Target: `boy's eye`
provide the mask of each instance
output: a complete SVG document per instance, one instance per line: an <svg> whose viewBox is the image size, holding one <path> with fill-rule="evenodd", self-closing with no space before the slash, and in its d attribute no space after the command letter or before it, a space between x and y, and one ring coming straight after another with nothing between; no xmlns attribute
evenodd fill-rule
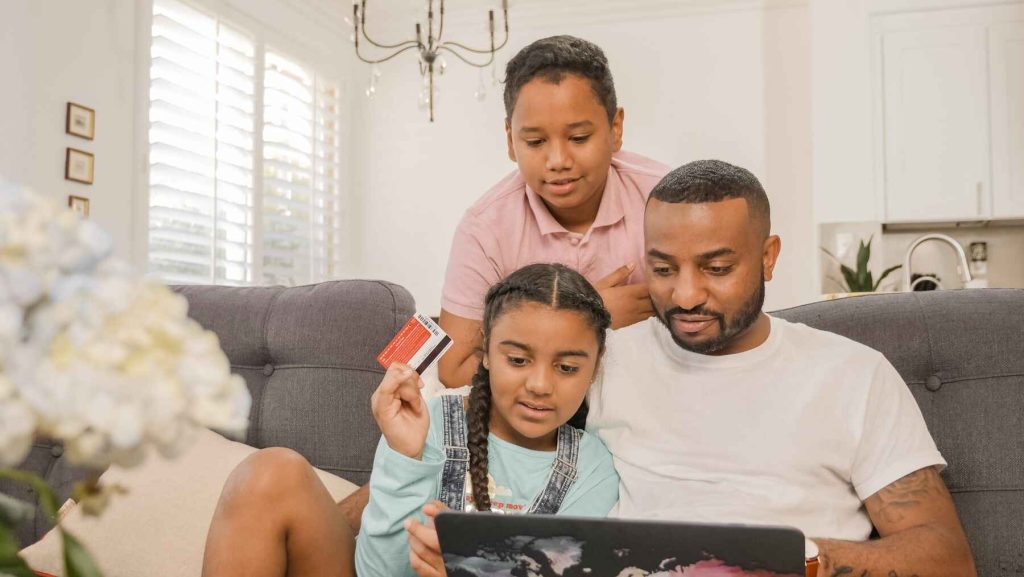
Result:
<svg viewBox="0 0 1024 577"><path fill-rule="evenodd" d="M571 137L570 140L575 143L581 143L585 142L589 139L590 135L588 134L586 135L579 135Z"/></svg>
<svg viewBox="0 0 1024 577"><path fill-rule="evenodd" d="M656 266L652 268L653 275L662 276L667 276L672 273L670 267L664 266Z"/></svg>
<svg viewBox="0 0 1024 577"><path fill-rule="evenodd" d="M528 147L537 147L544 143L542 139L529 139L525 141Z"/></svg>

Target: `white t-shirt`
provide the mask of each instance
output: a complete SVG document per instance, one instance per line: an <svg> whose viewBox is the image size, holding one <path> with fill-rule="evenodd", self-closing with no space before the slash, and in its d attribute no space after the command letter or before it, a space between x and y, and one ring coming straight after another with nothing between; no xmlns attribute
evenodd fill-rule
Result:
<svg viewBox="0 0 1024 577"><path fill-rule="evenodd" d="M609 334L603 372L591 390L587 430L596 433L611 451L620 479L620 501L611 516L702 522L793 525L810 537L866 540L873 528L861 502L894 481L923 467L946 464L931 438L915 400L897 371L879 352L835 334L772 318L769 338L759 347L739 354L715 356L697 354L678 347L662 322L655 318Z"/></svg>

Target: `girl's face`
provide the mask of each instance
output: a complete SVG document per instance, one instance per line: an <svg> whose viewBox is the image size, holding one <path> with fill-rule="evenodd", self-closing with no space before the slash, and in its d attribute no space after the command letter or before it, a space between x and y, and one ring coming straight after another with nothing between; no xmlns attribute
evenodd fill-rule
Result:
<svg viewBox="0 0 1024 577"><path fill-rule="evenodd" d="M490 431L501 439L533 450L553 450L556 445L555 431L572 417L582 404L587 391L595 376L599 359L599 344L593 328L581 312L558 310L543 304L528 302L516 306L500 315L492 326L483 361L489 370L491 393Z"/></svg>

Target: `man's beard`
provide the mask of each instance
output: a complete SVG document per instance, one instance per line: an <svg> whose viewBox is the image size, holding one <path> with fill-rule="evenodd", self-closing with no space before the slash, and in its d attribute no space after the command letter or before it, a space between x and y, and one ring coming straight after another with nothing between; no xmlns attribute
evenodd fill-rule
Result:
<svg viewBox="0 0 1024 577"><path fill-rule="evenodd" d="M667 328L676 344L683 349L700 354L712 354L725 348L757 321L762 310L765 297L765 283L762 277L756 291L751 294L738 311L732 318L726 319L724 314L707 308L702 305L690 310L676 307L664 312L658 311L658 317ZM669 319L676 314L686 314L713 317L717 320L720 330L718 336L710 340L691 344L680 339L675 333Z"/></svg>

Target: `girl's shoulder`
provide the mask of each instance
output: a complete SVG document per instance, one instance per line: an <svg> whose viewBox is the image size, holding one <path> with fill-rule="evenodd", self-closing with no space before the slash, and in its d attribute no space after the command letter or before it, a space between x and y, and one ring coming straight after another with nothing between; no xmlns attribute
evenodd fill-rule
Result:
<svg viewBox="0 0 1024 577"><path fill-rule="evenodd" d="M581 429L580 448L578 460L578 468L582 469L590 467L603 468L613 466L612 457L611 453L597 435Z"/></svg>

